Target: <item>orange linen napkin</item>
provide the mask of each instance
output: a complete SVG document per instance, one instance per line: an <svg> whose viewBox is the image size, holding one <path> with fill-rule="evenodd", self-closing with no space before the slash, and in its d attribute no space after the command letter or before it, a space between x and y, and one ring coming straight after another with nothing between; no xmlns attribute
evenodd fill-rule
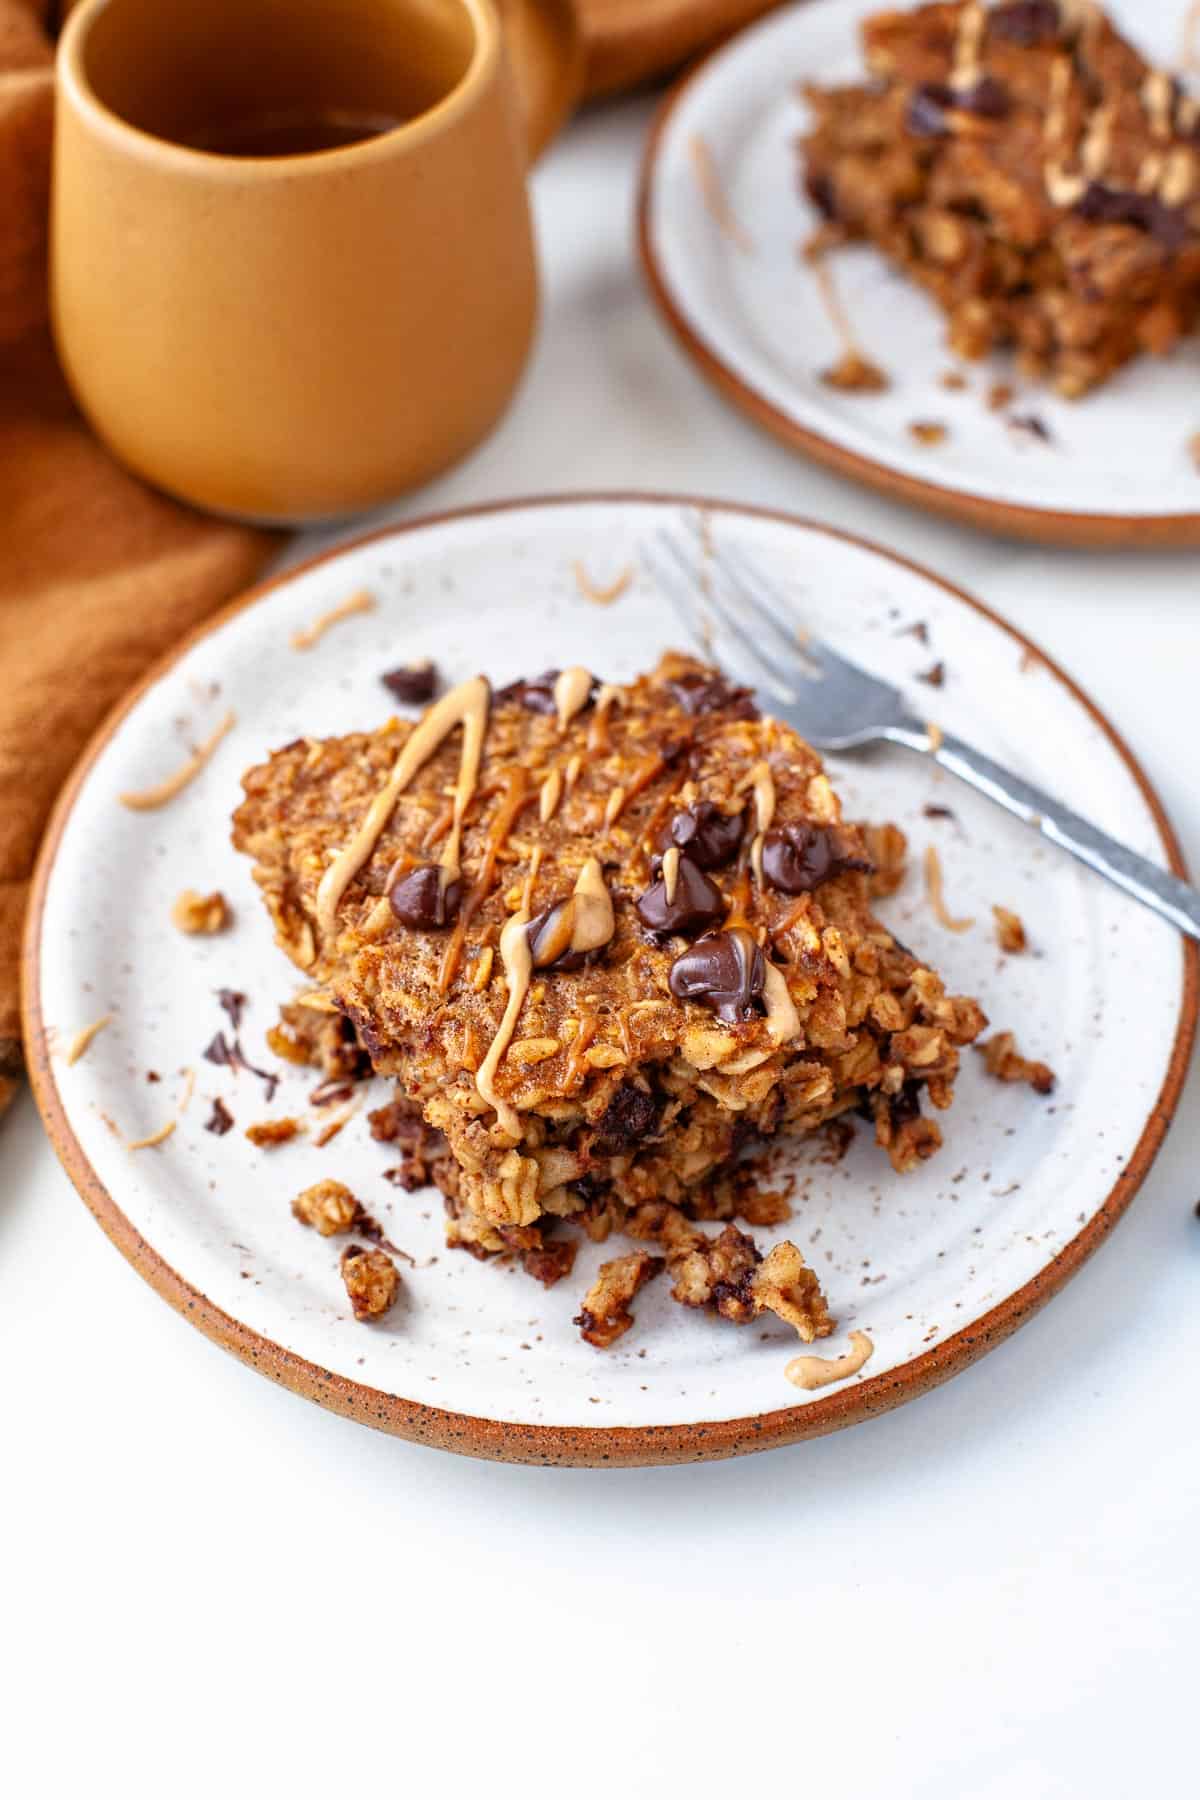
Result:
<svg viewBox="0 0 1200 1800"><path fill-rule="evenodd" d="M183 632L252 580L279 541L269 534L206 519L152 491L120 468L90 433L71 402L56 365L47 325L46 250L53 93L48 7L43 0L0 0L0 1113L15 1093L22 1066L18 1018L18 954L26 893L38 843L56 793L87 739L113 702Z"/></svg>

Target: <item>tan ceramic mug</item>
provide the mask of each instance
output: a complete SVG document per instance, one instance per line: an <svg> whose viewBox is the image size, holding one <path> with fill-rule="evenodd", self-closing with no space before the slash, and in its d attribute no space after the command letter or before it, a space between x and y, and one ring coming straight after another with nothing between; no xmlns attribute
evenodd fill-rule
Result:
<svg viewBox="0 0 1200 1800"><path fill-rule="evenodd" d="M73 393L97 432L127 465L173 494L218 512L273 521L309 521L367 507L418 485L475 446L507 405L528 354L537 311L536 263L524 180L528 158L492 0L80 0L60 40L52 222L52 306L59 354Z"/></svg>

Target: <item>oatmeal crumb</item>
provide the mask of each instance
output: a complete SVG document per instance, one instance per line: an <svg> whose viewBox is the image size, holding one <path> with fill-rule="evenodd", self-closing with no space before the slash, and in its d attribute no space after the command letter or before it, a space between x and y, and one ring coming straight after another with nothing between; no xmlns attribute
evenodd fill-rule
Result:
<svg viewBox="0 0 1200 1800"><path fill-rule="evenodd" d="M1027 1059L1018 1052L1014 1033L1005 1031L997 1034L975 1047L983 1056L988 1074L999 1080L1012 1083L1025 1082L1040 1094L1048 1096L1056 1087L1056 1076L1046 1063Z"/></svg>
<svg viewBox="0 0 1200 1800"><path fill-rule="evenodd" d="M574 1321L580 1328L582 1337L595 1348L607 1349L633 1325L633 1316L629 1310L629 1304L643 1286L666 1268L665 1259L639 1250L601 1264L595 1281L586 1293L581 1310Z"/></svg>
<svg viewBox="0 0 1200 1800"><path fill-rule="evenodd" d="M1022 953L1027 947L1027 936L1023 922L1018 914L1004 906L993 905L992 910L996 925L997 940L1002 950L1010 954Z"/></svg>
<svg viewBox="0 0 1200 1800"><path fill-rule="evenodd" d="M887 391L891 384L886 372L856 348L850 348L832 365L821 372L820 379L827 386L843 392L860 393L877 393Z"/></svg>
<svg viewBox="0 0 1200 1800"><path fill-rule="evenodd" d="M1200 432L1198 432L1189 439L1188 446L1189 453L1196 469L1200 473Z"/></svg>
<svg viewBox="0 0 1200 1800"><path fill-rule="evenodd" d="M997 382L992 384L988 391L987 402L989 410L997 412L1007 409L1015 398L1015 390L1009 383Z"/></svg>
<svg viewBox="0 0 1200 1800"><path fill-rule="evenodd" d="M924 867L927 894L931 908L940 925L953 932L960 933L970 929L974 922L973 918L955 918L949 913L944 898L942 869L940 857L936 848L932 844L925 850Z"/></svg>
<svg viewBox="0 0 1200 1800"><path fill-rule="evenodd" d="M918 673L917 679L928 685L939 689L944 686L946 670L944 661L936 661L928 670Z"/></svg>
<svg viewBox="0 0 1200 1800"><path fill-rule="evenodd" d="M302 1122L291 1116L257 1122L248 1127L244 1134L249 1141L257 1147L274 1148L290 1141L303 1132Z"/></svg>
<svg viewBox="0 0 1200 1800"><path fill-rule="evenodd" d="M325 1179L304 1190L293 1199L292 1213L301 1223L314 1229L322 1236L326 1237L349 1231L354 1225L359 1215L360 1207L358 1200L344 1184L335 1180Z"/></svg>
<svg viewBox="0 0 1200 1800"><path fill-rule="evenodd" d="M965 390L969 385L966 377L960 370L947 370L940 376L940 384L944 390L955 392Z"/></svg>
<svg viewBox="0 0 1200 1800"><path fill-rule="evenodd" d="M343 1252L340 1263L341 1275L357 1321L367 1322L380 1318L393 1306L402 1285L399 1272L389 1256L381 1250L352 1245Z"/></svg>
<svg viewBox="0 0 1200 1800"><path fill-rule="evenodd" d="M909 424L908 431L911 438L922 447L934 447L943 443L949 435L947 427L942 423L934 421L914 421Z"/></svg>
<svg viewBox="0 0 1200 1800"><path fill-rule="evenodd" d="M226 930L232 922L232 912L223 894L218 890L204 896L194 889L185 889L178 895L171 909L171 920L177 929L188 935L213 935Z"/></svg>

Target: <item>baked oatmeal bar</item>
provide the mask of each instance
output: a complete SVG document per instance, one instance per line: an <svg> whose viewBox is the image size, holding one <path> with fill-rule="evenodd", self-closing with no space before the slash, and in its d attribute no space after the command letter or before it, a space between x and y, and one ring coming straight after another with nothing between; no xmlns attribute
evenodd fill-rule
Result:
<svg viewBox="0 0 1200 1800"><path fill-rule="evenodd" d="M1091 0L960 0L873 15L861 30L868 83L804 89L814 122L801 144L804 187L827 222L816 244L868 239L931 294L947 315L950 348L974 359L997 347L1014 347L1024 374L1049 380L1066 397L1080 397L1141 352L1165 353L1196 326L1200 305L1200 110L1172 75L1149 65Z"/></svg>
<svg viewBox="0 0 1200 1800"><path fill-rule="evenodd" d="M513 1252L548 1283L569 1270L575 1247L564 1221L601 1240L615 1227L662 1247L676 1298L742 1323L769 1307L810 1337L830 1329L819 1287L794 1245L777 1246L766 1260L732 1218L777 1225L790 1210L780 1195L760 1190L746 1153L775 1137L807 1133L852 1108L867 1113L895 1168L905 1170L938 1148L940 1129L923 1108L949 1106L960 1053L985 1023L974 1001L946 996L938 976L903 948L869 911L872 868L863 831L845 821L817 754L712 668L670 654L652 674L619 688L572 668L492 692L482 677L446 693L416 725L394 719L375 732L292 743L246 775L233 841L250 856L281 945L309 981L308 1005L288 1009L283 1042L336 1076L351 1055L346 1020L378 1073L397 1081L397 1100L372 1116L375 1135L398 1146L447 1196L450 1241L482 1256ZM694 1220L726 1222L720 1237L707 1237Z"/></svg>

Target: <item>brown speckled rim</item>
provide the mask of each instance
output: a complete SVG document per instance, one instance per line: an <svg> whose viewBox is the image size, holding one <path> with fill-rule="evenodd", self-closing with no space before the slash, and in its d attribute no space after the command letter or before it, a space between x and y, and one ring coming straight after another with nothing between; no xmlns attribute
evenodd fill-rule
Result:
<svg viewBox="0 0 1200 1800"><path fill-rule="evenodd" d="M222 1310L176 1272L133 1226L97 1175L68 1121L48 1049L40 999L43 920L50 878L67 822L96 761L139 701L193 645L296 576L365 543L470 519L560 506L654 504L704 509L716 515L765 519L848 542L922 577L1004 630L1023 651L1033 655L1088 712L1127 766L1154 819L1171 869L1186 878L1181 852L1160 800L1120 735L1083 691L1028 638L962 589L868 540L781 511L664 493L596 492L528 498L445 512L366 534L263 582L190 634L137 684L96 732L59 797L35 869L23 946L23 1027L34 1094L51 1142L80 1195L115 1245L157 1292L209 1337L272 1380L344 1416L434 1447L496 1460L562 1466L647 1466L723 1458L818 1436L878 1415L933 1388L999 1344L1061 1288L1108 1235L1146 1176L1177 1105L1195 1033L1200 992L1200 945L1182 938L1181 1013L1164 1082L1127 1165L1093 1219L1029 1282L974 1323L893 1371L850 1383L818 1400L765 1414L701 1423L615 1428L525 1425L454 1413L390 1395L313 1364L261 1335Z"/></svg>
<svg viewBox="0 0 1200 1800"><path fill-rule="evenodd" d="M650 216L655 175L662 140L683 97L730 45L722 44L708 54L668 92L657 111L644 149L639 178L636 233L640 260L651 294L666 323L703 376L738 409L779 440L849 479L913 506L992 533L1045 544L1087 549L1176 549L1200 546L1200 513L1127 515L1035 507L963 492L898 470L878 459L856 452L798 421L736 372L692 324L660 265L653 240Z"/></svg>

